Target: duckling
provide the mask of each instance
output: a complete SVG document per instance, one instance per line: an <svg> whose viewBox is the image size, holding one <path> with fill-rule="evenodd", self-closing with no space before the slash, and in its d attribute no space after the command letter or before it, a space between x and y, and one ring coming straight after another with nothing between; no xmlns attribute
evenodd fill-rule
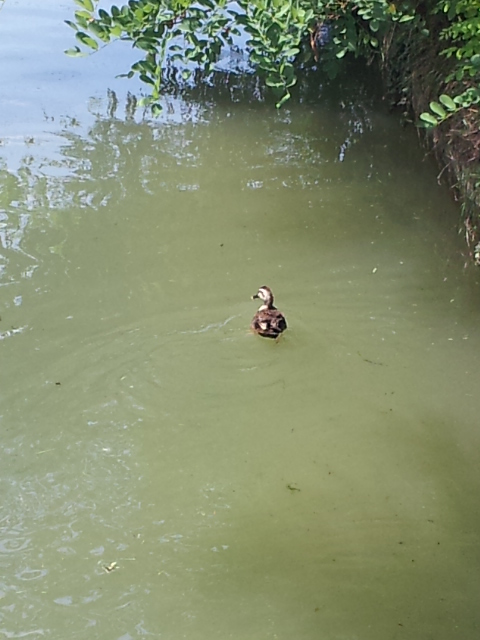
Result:
<svg viewBox="0 0 480 640"><path fill-rule="evenodd" d="M251 299L259 299L264 302L259 308L253 318L250 326L253 332L264 337L273 338L278 338L282 332L287 329L287 324L284 316L274 305L274 298L272 290L266 285L260 287L258 291Z"/></svg>

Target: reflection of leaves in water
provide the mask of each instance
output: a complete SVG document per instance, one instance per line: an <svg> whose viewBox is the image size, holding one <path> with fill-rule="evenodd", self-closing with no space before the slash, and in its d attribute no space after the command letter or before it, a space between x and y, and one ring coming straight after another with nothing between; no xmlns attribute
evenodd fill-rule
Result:
<svg viewBox="0 0 480 640"><path fill-rule="evenodd" d="M158 193L159 187L172 190L198 188L198 176L194 176L195 168L218 162L217 140L208 124L231 116L233 103L240 103L239 112L253 111L252 123L268 119L269 131L253 152L248 136L241 135L238 125L230 132L226 142L231 148L236 166L250 170L254 161L252 154L265 153L265 164L294 166L299 162L312 166L313 174L297 176L304 187L309 185L319 163L343 160L347 151L372 128L369 116L372 98L367 98L367 88L345 83L341 78L326 89L311 72L305 72L295 89L297 101L315 106L301 115L312 119L311 135L305 126L299 134L292 129L289 109L279 114L263 109L260 104L265 99L253 74L215 73L211 85L202 84L185 91L182 100L174 94L164 96L165 108L160 118L151 122L138 110L135 96L129 95L125 105L120 105L116 95L110 90L107 101L100 102L92 125L87 128L74 119L63 118L62 128L44 141L25 144L28 149L17 170L13 171L0 161L0 241L5 254L0 256L0 278L6 277L8 258L11 251L29 258L29 264L18 264L19 270L30 277L36 258L27 248L26 235L34 229L48 230L51 250L61 255L64 238L64 217L67 210L70 221L81 220L83 209L99 209L107 205L114 208L127 197L134 202L144 194ZM193 171L190 183L184 180L189 169ZM329 126L335 113L334 136ZM181 185L178 170L180 165L182 169ZM55 228L59 234L51 236ZM46 155L39 155L46 148Z"/></svg>

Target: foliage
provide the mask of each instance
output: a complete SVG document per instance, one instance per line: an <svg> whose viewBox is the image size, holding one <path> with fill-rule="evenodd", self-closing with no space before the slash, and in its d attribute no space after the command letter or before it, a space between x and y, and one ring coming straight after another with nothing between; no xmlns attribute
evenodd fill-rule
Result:
<svg viewBox="0 0 480 640"><path fill-rule="evenodd" d="M256 0L252 2L220 0L132 0L120 7L113 5L109 11L98 7L98 0L73 0L78 6L74 21L66 21L75 31L78 45L65 52L72 56L81 56L98 51L100 47L116 39L128 41L143 54L123 76L130 78L136 73L149 90L139 104L149 106L154 114L160 111L160 97L166 81L167 69L178 68L175 78L187 80L195 68L200 68L205 76L211 73L225 48L237 46L240 41L245 49L253 69L262 75L266 84L277 96L276 106L280 107L290 96L290 89L296 83L298 68L312 57L329 77L336 76L346 55L370 57L380 54L382 43L396 23L400 29L407 23L423 24L425 11L420 15L419 3L414 0ZM430 0L427 18L439 14L445 22L439 36L445 47L440 53L450 62L442 83L461 82L466 84L464 91L453 97L445 93L430 103L430 111L421 114L421 123L426 127L437 126L462 109L480 103L480 0Z"/></svg>
<svg viewBox="0 0 480 640"><path fill-rule="evenodd" d="M128 41L144 55L124 76L131 77L136 73L148 87L150 92L142 99L141 104L150 106L154 115L161 109L159 101L167 67L177 64L182 67L181 78L188 78L194 66L198 67L207 75L213 70L224 48L233 46L242 36L252 65L265 79L266 85L276 93L278 108L290 97L290 89L296 82L298 66L312 56L318 61L321 46L320 64L329 76L335 76L345 55L370 55L378 53L380 40L394 22L406 22L415 19L408 1L396 3L384 0L257 0L250 2L240 0L236 2L204 0L130 0L120 8L114 5L109 11L97 8L98 0L74 0L79 7L73 21L66 21L75 31L78 45L66 52L70 56L86 56L86 51L93 52L115 39ZM323 25L328 25L328 38L316 38ZM312 48L304 44L310 40Z"/></svg>
<svg viewBox="0 0 480 640"><path fill-rule="evenodd" d="M467 88L453 99L443 94L439 99L442 105L437 102L430 103L430 112L422 113L420 117L425 126L430 127L437 126L462 109L480 104L480 0L438 0L435 10L438 13L443 13L447 20L447 26L442 29L439 37L448 45L440 53L451 62L451 66L443 79L445 84L453 82L468 84Z"/></svg>

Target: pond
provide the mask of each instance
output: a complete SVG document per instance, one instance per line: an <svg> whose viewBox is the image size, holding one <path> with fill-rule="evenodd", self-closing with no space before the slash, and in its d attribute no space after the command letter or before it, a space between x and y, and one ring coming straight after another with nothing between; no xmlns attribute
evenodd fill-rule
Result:
<svg viewBox="0 0 480 640"><path fill-rule="evenodd" d="M305 74L295 99L279 112L258 97L252 79L231 75L210 86L165 98L165 113L155 122L131 107L138 85L113 77L127 69L133 53L120 45L84 60L67 59L61 52L73 44L73 33L61 22L72 17L73 2L11 1L0 12L2 143L0 150L0 348L2 352L0 562L0 635L9 638L187 638L192 640L273 638L292 640L478 639L479 629L480 431L478 427L479 275L469 264L463 239L456 234L460 212L448 189L437 184L438 167L420 150L414 127L404 127L373 90L370 70L325 85L319 75ZM250 334L248 326L257 306L250 298L263 283L271 286L290 327L277 343Z"/></svg>

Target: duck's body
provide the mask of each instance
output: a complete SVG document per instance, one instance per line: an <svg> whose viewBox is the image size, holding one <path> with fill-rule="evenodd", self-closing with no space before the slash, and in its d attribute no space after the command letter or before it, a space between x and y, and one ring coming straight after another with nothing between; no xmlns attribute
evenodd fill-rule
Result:
<svg viewBox="0 0 480 640"><path fill-rule="evenodd" d="M250 325L253 332L261 336L275 339L279 337L283 331L287 330L287 324L284 316L274 305L274 297L270 288L263 285L251 299L261 299L263 302L254 316Z"/></svg>

